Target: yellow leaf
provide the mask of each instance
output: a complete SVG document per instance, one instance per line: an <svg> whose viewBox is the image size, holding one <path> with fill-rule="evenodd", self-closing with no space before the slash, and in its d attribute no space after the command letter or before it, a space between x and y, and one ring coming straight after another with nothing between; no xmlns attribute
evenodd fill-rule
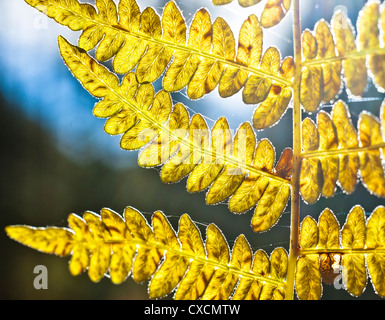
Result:
<svg viewBox="0 0 385 320"><path fill-rule="evenodd" d="M189 124L189 115L187 110L182 104L179 103L175 105L173 112L170 114L170 119L168 123L168 134L160 133L157 138L152 141L147 147L140 152L138 159L138 164L143 167L152 167L160 165L169 159L180 147L180 141L186 136Z"/></svg>
<svg viewBox="0 0 385 320"><path fill-rule="evenodd" d="M256 104L265 100L273 83L271 79L269 78L257 75L251 75L248 79L246 83L242 94L243 96L243 101L247 104ZM267 49L262 58L260 69L267 73L274 75L278 74L279 69L280 65L280 61L281 57L279 51L275 47L271 47ZM255 61L258 62L258 60Z"/></svg>
<svg viewBox="0 0 385 320"><path fill-rule="evenodd" d="M263 98L262 103L255 109L253 116L253 126L258 130L272 126L277 123L286 111L292 97L292 91L290 87L276 83L272 83L266 91L267 96ZM287 57L282 62L278 72L284 78L289 80L293 77L294 67L294 62L291 57ZM260 84L271 83L269 80L263 80ZM252 75L249 80L253 77Z"/></svg>
<svg viewBox="0 0 385 320"><path fill-rule="evenodd" d="M268 28L272 27L278 24L285 16L289 10L291 5L291 0L268 0L262 13L261 19L261 23L263 27Z"/></svg>
<svg viewBox="0 0 385 320"><path fill-rule="evenodd" d="M68 218L68 222L69 226L75 233L74 237L75 241L71 260L69 264L69 268L71 275L75 276L79 275L86 271L89 265L90 256L90 252L89 248L87 244L92 242L92 237L89 229L86 223L83 219L78 216L74 214L70 214Z"/></svg>
<svg viewBox="0 0 385 320"><path fill-rule="evenodd" d="M315 158L306 159L306 158L302 160L300 176L300 191L303 198L307 203L312 204L316 202L319 198L321 191L323 187L323 175L321 163L319 159ZM302 136L303 140L302 144L304 152L318 150L319 146L319 137L317 128L313 121L309 118L305 118L302 124Z"/></svg>
<svg viewBox="0 0 385 320"><path fill-rule="evenodd" d="M290 187L285 183L280 182L271 180L267 186L256 208L253 216L251 221L251 225L255 233L256 232L262 232L267 230L274 226L277 222L285 208L287 204L290 194Z"/></svg>
<svg viewBox="0 0 385 320"><path fill-rule="evenodd" d="M319 233L318 248L333 249L340 249L339 240L339 232L340 230L338 222L333 212L329 209L325 209L321 214L318 221L318 229ZM330 254L325 253L320 255L320 269L322 277L323 282L330 285L334 283L335 278L339 275L340 271L340 265L341 255L332 253Z"/></svg>
<svg viewBox="0 0 385 320"><path fill-rule="evenodd" d="M131 272L133 258L136 252L136 247L128 242L134 240L125 222L120 215L110 209L104 208L101 212L101 217L103 222L110 231L111 241L117 242L112 245L112 252L109 270L111 281L116 284L124 282Z"/></svg>
<svg viewBox="0 0 385 320"><path fill-rule="evenodd" d="M381 249L385 248L385 207L379 205L372 213L367 223L366 244L367 249ZM385 260L385 253L371 253L367 255L367 264L373 286L378 295L384 298L385 294L385 272L384 268Z"/></svg>
<svg viewBox="0 0 385 320"><path fill-rule="evenodd" d="M70 241L70 246L65 246L64 251L66 255L73 254L69 268L74 276L88 269L90 280L97 281L109 272L113 283L122 283L130 274L133 265L132 276L137 282L147 280L152 276L149 286L149 297L154 298L162 297L177 288L175 299L228 299L234 291L238 292L234 296L243 299L282 299L287 270L287 252L281 248L275 249L271 256L271 270L269 259L264 251L260 250L255 254L252 268L252 250L244 235L240 235L235 241L231 255L227 242L220 230L213 223L206 228L206 241L205 246L199 230L187 214L182 215L179 221L178 236L164 214L158 211L153 214L151 228L142 213L131 207L127 207L124 212L124 219L112 210L105 208L101 209L101 216L91 212L86 212L83 219L73 214L68 217L69 228L37 228L22 226L10 226L5 229L9 236L38 250L63 255L63 245ZM243 293L239 292L240 285L244 288Z"/></svg>
<svg viewBox="0 0 385 320"><path fill-rule="evenodd" d="M309 67L305 66L302 70L301 83L300 90L301 102L306 111L311 112L315 112L320 104L322 100L323 92L323 76L321 67L315 66ZM306 29L302 35L302 47L303 55L306 61L312 60L316 57L318 49L316 39L313 35L310 30Z"/></svg>
<svg viewBox="0 0 385 320"><path fill-rule="evenodd" d="M340 57L358 50L355 43L354 30L350 20L343 11L337 11L331 20L332 27L336 41L336 46ZM365 58L355 59L350 58L343 61L343 67L348 91L355 96L361 96L363 93L367 85L367 75L366 60Z"/></svg>
<svg viewBox="0 0 385 320"><path fill-rule="evenodd" d="M74 237L73 233L66 229L62 229L54 227L46 228L35 228L28 226L19 225L17 226L12 226L6 227L6 232L8 236L14 240L34 249L46 253L53 254L64 257L70 254L74 246Z"/></svg>
<svg viewBox="0 0 385 320"><path fill-rule="evenodd" d="M161 76L173 55L173 50L162 44L152 43L148 43L148 48L146 52L139 62L136 73L139 83L153 82ZM181 28L179 24L184 22L183 18L173 2L170 1L164 9L162 18L163 34L163 38L170 40L171 37L179 36L179 32ZM159 16L154 12L153 12L145 17L150 21L146 21L147 24L154 25L156 32L154 38L158 37L161 38L162 32L161 24ZM171 23L170 23L175 16L177 16L176 21L176 27ZM175 42L180 40L172 38ZM142 15L141 24L143 19L144 12ZM174 27L177 29L170 29Z"/></svg>
<svg viewBox="0 0 385 320"><path fill-rule="evenodd" d="M201 61L188 86L187 91L189 98L194 99L198 99L215 89L221 77L224 70L224 65L222 62L207 58L203 58ZM234 36L229 26L226 21L219 17L214 21L212 28L212 54L228 60L234 60L235 54L235 41Z"/></svg>
<svg viewBox="0 0 385 320"><path fill-rule="evenodd" d="M319 269L320 268L318 255L311 255L301 256L297 261L296 277L295 278L296 291L299 299L304 300L318 300L322 297L322 292L321 275Z"/></svg>
<svg viewBox="0 0 385 320"><path fill-rule="evenodd" d="M229 264L230 257L230 253L228 245L223 235L219 229L214 225L210 224L206 230L207 236L206 244L207 258L218 262L225 265ZM228 272L217 268L214 272L210 280L206 289L203 294L202 300L216 299L214 298L218 295L217 291L224 280Z"/></svg>
<svg viewBox="0 0 385 320"><path fill-rule="evenodd" d="M385 197L385 175L382 157L379 148L362 152L359 153L361 178L367 189L379 197ZM359 119L359 133L360 147L369 147L373 145L377 145L383 143L381 128L378 119L366 112L361 112Z"/></svg>
<svg viewBox="0 0 385 320"><path fill-rule="evenodd" d="M246 174L247 171L235 165L230 164L225 166L223 170L215 180L211 186L206 196L206 204L214 204L223 201L232 195L242 182ZM256 140L254 132L250 124L246 122L241 125L237 131L234 140L234 149L233 154L234 158L239 160L242 165L250 165L253 159L256 144Z"/></svg>
<svg viewBox="0 0 385 320"><path fill-rule="evenodd" d="M155 96L153 102L151 106L146 112L150 119L149 121L145 118L141 120L137 123L133 127L126 131L121 140L121 148L129 150L135 150L141 148L157 136L161 130L160 126L165 124L169 118L170 112L171 114L172 104L170 94L163 91L159 91Z"/></svg>
<svg viewBox="0 0 385 320"><path fill-rule="evenodd" d="M190 51L184 51L176 50L173 62L167 70L163 80L163 86L166 91L178 91L185 87L189 82L197 68L200 61L200 59L198 55ZM190 28L187 46L192 49L203 52L210 52L211 48L211 21L210 16L206 9L201 8L195 15Z"/></svg>
<svg viewBox="0 0 385 320"><path fill-rule="evenodd" d="M319 300L322 294L322 289L320 269L319 258L317 254L311 254L304 256L300 256L297 262L297 266L295 280L295 284L298 297L302 300ZM311 248L315 248L318 243L318 230L316 221L308 215L302 222L300 230L300 239L299 244L302 249Z"/></svg>
<svg viewBox="0 0 385 320"><path fill-rule="evenodd" d="M234 288L238 281L238 275L233 272L229 270L229 271L220 270L216 270L212 278L211 279L207 289L209 291L203 295L202 299L219 300L228 300ZM232 251L230 263L229 264L230 268L234 268L237 270L242 270L247 272L250 270L252 254L251 251L250 246L244 236L240 235L236 240Z"/></svg>
<svg viewBox="0 0 385 320"><path fill-rule="evenodd" d="M239 4L244 7L252 6L253 5L257 4L262 0L238 0ZM216 1L222 1L220 0L213 0ZM225 0L223 1L228 1L226 0Z"/></svg>
<svg viewBox="0 0 385 320"><path fill-rule="evenodd" d="M155 236L158 242L168 248L170 249L165 252L165 259L155 273L151 280L149 287L149 296L152 298L159 298L167 295L177 286L187 269L187 259L178 253L180 250L180 244L174 231L164 215L164 214L158 211L154 213L152 220L153 228Z"/></svg>
<svg viewBox="0 0 385 320"><path fill-rule="evenodd" d="M342 101L338 101L333 105L332 115L332 119L337 131L338 141L338 149L344 149L357 148L358 144L357 133L352 123L349 111L346 104ZM357 177L359 166L359 158L357 153L348 153L339 155L339 176L338 180L341 187L346 193L352 193L355 189L357 182Z"/></svg>
<svg viewBox="0 0 385 320"><path fill-rule="evenodd" d="M270 180L259 173L249 172L249 175L242 183L231 198L229 202L229 208L232 212L241 213L245 212L252 208L260 199L266 188ZM267 171L267 172L272 171L275 159L275 151L269 140L266 139L259 141L255 154L252 166L260 170Z"/></svg>
<svg viewBox="0 0 385 320"><path fill-rule="evenodd" d="M214 125L212 129L212 139L211 154L204 155L201 162L194 169L189 176L187 182L187 190L190 192L199 192L207 188L217 177L224 167L224 157L229 156L233 145L233 143L229 125L225 117L221 117Z"/></svg>
<svg viewBox="0 0 385 320"><path fill-rule="evenodd" d="M110 235L109 231L103 222L101 221L100 216L92 212L88 211L84 213L83 217L88 226L92 236L92 242L96 243L100 242L100 245L91 246L90 248L91 254L88 269L88 273L89 277L93 282L97 282L101 280L107 272L110 264L111 254L111 246L107 243L102 240L106 239L110 239Z"/></svg>
<svg viewBox="0 0 385 320"><path fill-rule="evenodd" d="M25 0L28 4L34 7L59 23L68 27L72 30L76 31L84 29L89 25L89 22L82 17L84 16L88 17L93 20L96 16L96 11L92 5L88 4L81 4L75 0L70 0L66 1L66 9L64 10L58 5L60 1L54 0L48 0L44 1L40 0Z"/></svg>
<svg viewBox="0 0 385 320"><path fill-rule="evenodd" d="M379 3L375 2L368 2L363 8L360 13L357 23L358 34L357 39L359 47L361 51L369 49L376 49L380 48L380 32L379 28L380 12ZM376 54L374 55L369 55L368 60L368 66L370 70L373 75L373 79L376 85L380 86L383 90L385 87L385 69L384 65L385 61L385 54ZM380 20L383 20L384 14L383 12Z"/></svg>
<svg viewBox="0 0 385 320"><path fill-rule="evenodd" d="M216 5L222 5L227 4L233 1L234 0L212 0L213 4Z"/></svg>
<svg viewBox="0 0 385 320"><path fill-rule="evenodd" d="M258 67L262 53L263 32L258 19L255 15L250 15L248 18L243 24L240 30L238 44L238 50L236 60L239 63L246 66L254 67ZM238 92L244 85L249 76L249 72L228 65L220 81L218 90L221 97L228 97Z"/></svg>
<svg viewBox="0 0 385 320"><path fill-rule="evenodd" d="M254 5L260 2L262 0L238 0L239 4L244 7L246 7ZM234 0L212 0L213 4L216 5L224 5L232 2Z"/></svg>
<svg viewBox="0 0 385 320"><path fill-rule="evenodd" d="M282 88L281 86L277 85L273 85L271 88L267 97L260 105L255 111L253 115L253 126L258 130L264 129L272 126L278 122L286 111L290 101L292 97L292 92L291 88L287 87Z"/></svg>
<svg viewBox="0 0 385 320"><path fill-rule="evenodd" d="M64 59L67 66L80 81L85 88L87 90L96 97L100 98L107 97L114 94L110 92L119 87L119 80L115 75L109 72L107 68L97 63L95 60L91 59L85 51L69 44L63 37L59 37L59 43L60 51Z"/></svg>
<svg viewBox="0 0 385 320"><path fill-rule="evenodd" d="M161 174L161 180L166 183L174 183L179 181L191 172L201 160L203 152L209 145L209 130L207 124L204 119L200 114L195 114L192 118L190 124L188 138L185 144L182 145L177 154L173 157L162 167Z"/></svg>
<svg viewBox="0 0 385 320"><path fill-rule="evenodd" d="M341 61L336 61L336 62L321 64L323 79L322 88L323 86L323 101L327 102L334 99L340 92L342 88L341 74L342 66ZM317 59L333 58L336 57L335 46L334 40L329 25L326 21L322 19L316 24L315 31L315 36L318 48L317 55Z"/></svg>
<svg viewBox="0 0 385 320"><path fill-rule="evenodd" d="M317 126L319 137L319 150L322 151L334 150L338 148L338 141L337 132L335 127L330 116L325 112L322 111L318 113L317 120ZM338 155L328 155L319 157L321 164L323 175L323 183L322 194L326 197L332 197L334 194L338 178L339 170L339 159Z"/></svg>
<svg viewBox="0 0 385 320"><path fill-rule="evenodd" d="M312 218L312 217L308 216L302 221L300 229L300 239L299 244L301 248L305 249L310 248L314 248L317 246L319 237L318 234L318 229L316 221Z"/></svg>
<svg viewBox="0 0 385 320"><path fill-rule="evenodd" d="M134 238L141 240L145 243L150 245L139 245L139 248L133 264L132 276L135 281L139 283L150 278L156 270L159 262L161 258L161 254L155 246L150 244L155 244L156 240L153 232L143 216L138 211L131 207L127 207L124 212L124 217L127 225Z"/></svg>
<svg viewBox="0 0 385 320"><path fill-rule="evenodd" d="M318 248L324 248L328 249L339 248L339 225L333 212L329 209L325 209L320 215L318 225L319 231Z"/></svg>
<svg viewBox="0 0 385 320"><path fill-rule="evenodd" d="M347 289L352 295L357 296L361 295L366 285L367 279L364 254L344 254L342 257L342 270L343 282ZM350 211L341 232L341 243L343 248L352 249L363 249L365 245L365 213L361 206L355 206Z"/></svg>
<svg viewBox="0 0 385 320"><path fill-rule="evenodd" d="M174 299L179 300L196 300L202 295L214 270L214 267L199 261L195 260L190 263L188 272L182 280L177 289ZM205 248L199 230L187 214L183 214L179 222L179 227L178 236L182 246L183 251L194 256L201 257L205 256Z"/></svg>
<svg viewBox="0 0 385 320"><path fill-rule="evenodd" d="M119 25L130 32L125 34L124 43L117 53L113 61L113 68L118 73L124 74L133 69L145 51L148 43L142 39L130 34L133 33L139 33L139 31L147 35L151 36L155 35L147 23L151 19L149 16L155 13L149 10L145 10L141 16L140 10L135 0L119 1ZM89 46L92 48L97 44ZM151 20L155 22L157 20L153 19ZM160 29L156 28L154 29L158 30ZM79 43L82 48L83 46Z"/></svg>

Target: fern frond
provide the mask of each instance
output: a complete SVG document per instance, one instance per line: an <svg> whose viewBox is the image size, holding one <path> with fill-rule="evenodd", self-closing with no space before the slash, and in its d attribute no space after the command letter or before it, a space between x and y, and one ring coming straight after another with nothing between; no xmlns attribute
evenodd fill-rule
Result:
<svg viewBox="0 0 385 320"><path fill-rule="evenodd" d="M307 111L314 112L317 108L317 102L333 100L340 90L342 82L341 77L342 71L348 94L361 97L368 84L368 76L372 79L378 90L382 92L385 90L385 73L384 64L385 58L384 39L380 39L385 33L385 5L375 1L370 1L361 9L357 23L357 36L350 19L341 10L335 13L331 21L331 27L323 20L316 24L315 32L316 46L318 50L317 55L302 61L303 81L301 88L304 96L302 103ZM320 88L324 90L322 100L318 93ZM317 76L321 68L323 79ZM332 29L334 36L334 41L331 31Z"/></svg>
<svg viewBox="0 0 385 320"><path fill-rule="evenodd" d="M264 28L269 28L279 24L286 15L290 9L291 4L291 0L268 0L265 6L261 16L261 23ZM256 4L262 1L260 0L238 0L239 4L243 7L248 7ZM224 5L232 2L234 0L212 0L214 5Z"/></svg>
<svg viewBox="0 0 385 320"><path fill-rule="evenodd" d="M87 270L91 281L98 282L108 273L113 283L122 283L130 274L136 282L149 280L149 298L161 298L176 290L174 299L236 299L283 299L287 265L287 252L282 248L275 249L269 258L263 250L258 250L254 255L246 238L242 234L237 238L231 251L225 238L216 225L210 224L206 230L206 241L204 242L197 227L187 214L182 215L179 221L179 229L177 235L166 217L160 210L152 215L152 227L149 226L144 216L134 208L128 206L124 212L124 220L118 213L106 208L102 209L100 215L92 212L85 212L82 218L72 213L68 218L69 228L37 228L26 226L9 226L5 229L9 237L36 250L61 256L72 256L69 266L71 274L77 276Z"/></svg>
<svg viewBox="0 0 385 320"><path fill-rule="evenodd" d="M261 62L262 50L263 32L258 19L255 15L250 15L241 28L237 53L235 39L232 31L225 20L218 18L212 23L208 12L204 9L199 10L195 15L189 30L181 13L175 2L171 1L166 4L161 18L150 6L141 12L135 0L120 0L118 12L113 0L96 1L97 13L94 7L88 4L81 4L76 0L67 1L59 0L25 0L31 5L44 12L58 22L74 30L82 30L78 46L87 51L97 46L96 53L97 60L104 61L114 58L113 65L115 72L125 75L136 66L136 75L139 83L152 83L164 73L163 86L166 91L178 91L187 86L187 94L192 99L198 99L212 91L219 85L220 96L228 97L236 93L245 86L244 97L248 96L247 92L258 91L262 101L266 98L274 82L286 88L285 99L281 99L279 105L272 113L281 112L274 117L279 119L287 108L291 97L291 79L280 75L278 71L281 62L278 50L274 48L274 56L266 52ZM257 103L245 97L245 103L252 104ZM268 82L262 86L259 81Z"/></svg>
<svg viewBox="0 0 385 320"><path fill-rule="evenodd" d="M341 230L334 214L330 209L324 209L317 222L308 215L301 224L300 243L300 256L297 262L296 281L297 294L300 299L319 299L322 294L322 281L327 284L331 284L342 279L345 289L354 296L360 296L366 287L368 275L375 291L380 297L385 297L385 207L379 206L371 213L368 219L365 218L365 210L360 206L356 206L351 209Z"/></svg>
<svg viewBox="0 0 385 320"><path fill-rule="evenodd" d="M286 150L285 156L274 169L275 159L275 150L269 140L263 140L258 143L251 125L247 122L240 125L233 139L227 120L223 117L218 120L210 131L203 117L197 113L190 119L188 112L182 104L172 105L170 94L160 90L155 96L152 84L139 85L133 73L126 74L120 85L117 77L99 64L84 51L68 43L65 39L60 37L59 46L64 61L75 76L90 93L102 100L95 105L94 114L99 117L106 118L105 131L110 134L122 134L121 147L128 150L136 150L144 147L139 154L138 162L141 167L154 167L163 165L161 172L162 182L174 183L187 176L187 191L192 192L199 192L209 188L206 198L207 204L215 204L232 197L229 204L230 211L241 213L249 210L259 202L252 219L252 226L254 231L264 231L272 227L278 220L287 204L290 193L290 182L292 154Z"/></svg>
<svg viewBox="0 0 385 320"><path fill-rule="evenodd" d="M327 197L333 196L337 182L346 193L353 193L359 176L366 188L372 193L379 197L385 197L385 175L383 154L385 134L383 116L381 120L368 112L364 111L359 115L358 126L358 134L351 121L348 107L343 101L337 101L333 107L331 116L322 110L318 115L316 124L308 118L304 119L302 126L304 140L303 147L303 158L301 172L301 192L304 200L310 203L316 202L321 194ZM380 114L384 115L385 101L381 108Z"/></svg>

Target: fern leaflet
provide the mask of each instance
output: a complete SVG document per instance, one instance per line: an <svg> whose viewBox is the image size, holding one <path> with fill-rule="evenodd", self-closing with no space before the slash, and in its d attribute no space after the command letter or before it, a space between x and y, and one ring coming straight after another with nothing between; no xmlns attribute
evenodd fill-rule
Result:
<svg viewBox="0 0 385 320"><path fill-rule="evenodd" d="M269 258L262 249L253 254L247 239L242 234L237 238L231 252L226 240L216 225L210 224L206 230L206 239L204 243L199 230L187 214L182 215L179 221L179 229L177 235L163 213L158 211L153 214L151 228L141 213L132 207L127 207L124 212L124 219L114 211L104 208L99 216L92 212L85 212L82 218L72 213L68 218L69 228L35 228L27 226L10 226L5 229L9 237L39 251L64 257L72 254L69 266L71 274L75 276L87 271L91 281L97 282L108 273L112 282L117 284L125 281L130 274L136 282L142 282L151 278L148 291L151 298L159 298L168 295L176 288L174 299L222 299L248 300L253 299L267 300L284 298L284 290L287 267L287 252L282 248L275 249Z"/></svg>
<svg viewBox="0 0 385 320"><path fill-rule="evenodd" d="M383 119L381 120L364 110L359 116L358 125L358 135L351 121L347 105L342 101L337 101L333 107L331 116L325 111L318 112L317 125L309 118L303 119L302 130L304 139L303 146L304 151L301 172L301 191L303 199L309 203L315 203L321 194L327 197L333 197L337 182L346 193L353 193L359 176L367 190L379 197L385 197L385 173L383 165L382 151L385 146L385 135ZM383 116L385 104L383 102L380 112Z"/></svg>
<svg viewBox="0 0 385 320"><path fill-rule="evenodd" d="M385 275L384 271L385 255L385 207L379 206L372 212L368 219L365 218L365 210L360 206L356 206L351 209L341 230L334 214L330 209L325 209L319 217L318 224L312 217L308 216L304 219L301 225L300 242L300 256L297 262L296 285L297 294L300 299L319 299L322 294L322 281L328 284L332 283L336 277L342 276L342 281L347 291L354 296L360 296L367 285L367 278L369 273L374 288L378 295L385 297Z"/></svg>
<svg viewBox="0 0 385 320"><path fill-rule="evenodd" d="M274 148L268 140L262 140L256 148L256 137L249 123L241 124L233 140L226 118L220 118L209 133L208 126L200 115L196 115L190 120L187 110L182 104L178 104L173 108L169 93L161 91L154 96L154 89L150 83L139 86L133 73L127 74L119 86L117 77L79 48L71 45L63 38L59 38L60 51L68 67L88 91L95 96L103 99L94 107L94 114L103 117L112 116L106 121L105 130L111 134L122 134L121 147L128 150L135 150L146 146L139 155L139 165L146 167L154 167L166 163L162 169L161 178L166 182L177 182L188 174L187 187L189 192L200 192L210 187L205 201L210 204L221 202L234 194L234 199L229 206L230 210L240 213L251 209L259 201L252 220L252 226L255 231L263 231L269 229L277 222L287 203L290 192L289 180L287 178L291 173L286 170L274 171L275 155ZM291 161L286 153L285 161ZM240 199L248 198L246 203ZM250 173L246 179L246 172ZM290 165L285 168L290 170Z"/></svg>

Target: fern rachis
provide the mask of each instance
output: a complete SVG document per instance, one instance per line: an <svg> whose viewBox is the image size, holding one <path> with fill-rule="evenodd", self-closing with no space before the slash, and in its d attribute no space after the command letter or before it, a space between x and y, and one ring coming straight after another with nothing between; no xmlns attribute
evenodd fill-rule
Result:
<svg viewBox="0 0 385 320"><path fill-rule="evenodd" d="M194 193L208 189L206 204L215 204L227 200L230 211L241 214L255 208L251 223L254 232L267 231L276 224L291 197L291 234L289 254L282 248L275 249L270 257L263 251L256 251L252 264L250 247L242 235L237 239L231 254L226 241L217 227L209 225L205 245L187 214L181 217L178 235L173 231L164 215L158 212L154 214L151 229L142 215L131 208L124 220L111 210L103 209L101 216L86 212L84 220L70 216L70 229L36 229L24 226L7 227L7 232L10 237L36 249L60 255L72 255L70 267L72 275L88 270L91 279L96 282L108 272L114 282L121 283L131 273L137 282L151 278L149 292L151 297L162 297L179 285L174 298L229 299L292 299L295 291L300 299L319 299L322 294L322 280L330 283L330 274L342 264L344 283L348 292L355 296L362 294L369 274L377 294L384 296L384 233L385 209L379 205L366 221L361 207L354 206L341 231L332 210L325 209L317 222L311 217L304 218L300 228L300 202L316 203L320 197L333 198L337 185L348 194L354 191L359 178L367 189L379 197L385 197L385 178L383 160L385 133L384 104L381 109L379 118L365 111L360 114L357 129L352 123L348 104L341 100L336 100L344 84L349 95L362 96L369 76L381 92L383 88L381 63L384 51L378 36L385 31L384 5L372 0L363 8L357 24L358 34L356 42L353 24L343 12L336 12L330 23L322 20L311 30L301 30L298 1L268 1L260 21L255 15L250 15L241 26L237 47L233 32L225 20L219 17L212 23L206 9L199 9L188 27L177 5L172 0L165 5L161 18L151 7L141 11L135 0L120 0L118 8L113 1L96 1L96 7L76 1L50 0L42 1L26 0L30 4L73 30L82 30L78 47L59 37L59 46L62 57L73 74L92 95L100 99L94 109L94 115L106 119L105 132L122 136L121 147L130 150L141 149L138 164L144 167L161 167L161 180L172 184L187 176L187 190ZM188 97L197 99L217 88L221 97L228 97L243 89L242 96L245 103L257 104L252 121L243 123L232 137L226 117L218 119L211 130L201 115L190 116L185 106L180 103L173 105L169 92L187 87ZM292 5L294 21L294 57L282 58L277 48L271 47L262 52L263 29L280 22L272 19L269 12L277 10L280 21ZM278 122L293 101L293 144L283 152L277 164L274 146L266 139L257 141L253 129L262 130ZM122 80L100 63L113 58L114 72L125 74ZM321 102L333 100L332 113L318 110ZM163 90L156 93L151 83L163 75ZM197 286L196 272L205 274L204 285ZM308 117L302 119L304 111L317 114L317 122ZM96 47L96 59L86 53ZM350 239L359 237L358 245ZM57 245L52 250L52 241L58 241Z"/></svg>

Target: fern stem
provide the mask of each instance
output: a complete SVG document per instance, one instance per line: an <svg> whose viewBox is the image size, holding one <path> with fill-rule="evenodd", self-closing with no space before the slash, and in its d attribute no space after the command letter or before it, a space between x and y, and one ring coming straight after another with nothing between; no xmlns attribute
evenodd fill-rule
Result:
<svg viewBox="0 0 385 320"><path fill-rule="evenodd" d="M327 254L333 253L336 254L385 254L385 248L376 248L370 249L364 248L360 249L342 248L327 249L323 248L317 248L313 249L300 249L299 252L300 255L322 254L328 253Z"/></svg>
<svg viewBox="0 0 385 320"><path fill-rule="evenodd" d="M382 142L384 143L369 146L353 148L342 149L338 149L319 151L310 152L304 153L302 154L302 158L309 158L320 157L337 155L348 154L354 154L362 152L368 152L366 151L376 150L380 149L385 148L385 142Z"/></svg>
<svg viewBox="0 0 385 320"><path fill-rule="evenodd" d="M380 55L380 54L384 55L385 53L385 48L373 48L361 51L356 51L350 52L345 55L341 55L339 56L326 58L310 60L302 62L301 66L314 66L336 62L349 59L357 59L365 57L368 55Z"/></svg>
<svg viewBox="0 0 385 320"><path fill-rule="evenodd" d="M299 254L299 240L300 206L300 196L299 192L300 188L301 143L301 125L302 119L300 99L301 62L302 61L301 44L301 31L300 8L299 0L294 0L293 7L293 27L294 49L294 60L295 64L294 81L294 85L293 89L294 93L293 102L293 170L292 177L291 200L291 213L290 236L290 244L288 268L287 279L286 284L285 299L290 300L294 300L294 289L296 262Z"/></svg>

